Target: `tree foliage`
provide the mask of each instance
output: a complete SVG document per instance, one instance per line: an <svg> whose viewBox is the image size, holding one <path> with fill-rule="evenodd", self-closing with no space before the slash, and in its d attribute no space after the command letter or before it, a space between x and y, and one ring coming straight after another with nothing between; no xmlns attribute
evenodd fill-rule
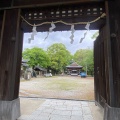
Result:
<svg viewBox="0 0 120 120"><path fill-rule="evenodd" d="M86 66L87 68L88 75L89 74L93 75L94 68L93 57L93 50L91 49L81 49L77 51L76 52L74 55L74 59L79 65L83 66L83 70L86 70Z"/></svg>
<svg viewBox="0 0 120 120"><path fill-rule="evenodd" d="M31 49L25 49L25 51L23 51L23 58L28 60L28 62L29 66L33 67L38 65L42 67L47 68L49 66L50 62L49 56L48 55L44 50L40 48L35 47Z"/></svg>
<svg viewBox="0 0 120 120"><path fill-rule="evenodd" d="M98 31L96 32L95 32L91 38L94 39L96 39L99 35L99 31Z"/></svg>
<svg viewBox="0 0 120 120"><path fill-rule="evenodd" d="M47 49L48 54L50 58L51 63L50 64L51 69L55 71L57 73L61 72L64 68L65 70L66 65L68 65L72 57L70 53L66 48L65 45L64 45L61 43L56 43L52 45Z"/></svg>

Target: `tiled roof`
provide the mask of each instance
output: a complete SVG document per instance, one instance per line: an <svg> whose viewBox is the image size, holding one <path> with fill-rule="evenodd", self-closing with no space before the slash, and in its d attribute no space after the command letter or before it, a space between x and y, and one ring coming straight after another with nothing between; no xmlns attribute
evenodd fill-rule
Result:
<svg viewBox="0 0 120 120"><path fill-rule="evenodd" d="M35 66L34 70L43 71L48 71L46 69L38 66Z"/></svg>
<svg viewBox="0 0 120 120"><path fill-rule="evenodd" d="M81 68L83 67L79 65L75 62L74 62L68 66L65 67L70 68L74 67L77 68Z"/></svg>

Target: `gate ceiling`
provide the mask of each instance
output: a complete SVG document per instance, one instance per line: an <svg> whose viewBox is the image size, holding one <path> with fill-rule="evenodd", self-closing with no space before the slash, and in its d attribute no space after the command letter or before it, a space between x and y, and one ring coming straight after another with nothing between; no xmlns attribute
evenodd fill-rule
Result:
<svg viewBox="0 0 120 120"><path fill-rule="evenodd" d="M45 7L41 7L29 8L22 9L22 15L29 23L34 24L38 24L44 22L50 22L55 21L62 20L69 23L80 22L86 22L91 21L97 18L102 15L105 11L104 4L103 2L98 2L100 3L91 3L87 4L83 3L79 4L60 5ZM100 19L100 20L96 22L91 25L90 29L99 29L104 23L105 25L105 19ZM70 30L70 26L67 26L63 24L59 23L57 23L56 25L57 27L53 31ZM22 26L24 30L24 32L31 32L32 27L28 25L28 24L23 21L22 24ZM43 25L39 27L37 27L37 30L42 32L43 31L48 31L50 25L46 24L48 25ZM84 30L85 25L75 25L75 29L78 30Z"/></svg>

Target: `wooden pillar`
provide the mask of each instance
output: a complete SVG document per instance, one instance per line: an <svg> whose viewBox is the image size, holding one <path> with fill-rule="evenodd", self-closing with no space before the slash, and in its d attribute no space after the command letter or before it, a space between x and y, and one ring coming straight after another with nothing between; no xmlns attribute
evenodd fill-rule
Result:
<svg viewBox="0 0 120 120"><path fill-rule="evenodd" d="M119 48L120 42L119 43L120 39L120 34L119 36L120 28L120 21L119 12L118 12L120 9L117 9L120 7L117 5L120 5L120 1L119 3L118 0L115 1L110 1L109 3L108 1L106 5L108 10L107 11L107 19L108 27L109 31L108 29L109 35L108 33L109 37L108 37L109 39L111 52L111 56L112 60L111 63L112 63L111 65L113 77L111 78L113 79L111 84L113 85L113 89L112 87L113 91L112 89L114 95L111 101L112 101L112 104L108 104L112 107L120 107L120 100L119 100L115 100L119 98L120 99L120 97L118 97L119 95L119 91L117 91L117 87L116 85L120 84L118 83L118 79L120 79L119 73L120 71L120 54L119 56L120 52L120 46Z"/></svg>
<svg viewBox="0 0 120 120"><path fill-rule="evenodd" d="M109 45L110 51L111 51L110 58L111 56L110 66L112 69L111 74L112 74L111 76L109 72L109 76L111 77L109 80L110 99L110 104L106 103L105 109L105 113L104 120L120 120L120 17L119 13L120 7L120 1L118 0L110 0L112 1L107 1L106 4L107 21L107 25L108 29L107 28L108 34L107 33L108 38L110 47Z"/></svg>
<svg viewBox="0 0 120 120"><path fill-rule="evenodd" d="M18 97L19 91L20 73L21 60L22 48L22 36L23 34L21 29L20 28L20 16L21 10L19 9L11 9L9 10L4 10L3 21L2 26L1 37L0 42L1 40L0 60L0 106L1 120L16 120L20 115L20 105Z"/></svg>
<svg viewBox="0 0 120 120"><path fill-rule="evenodd" d="M106 35L107 43L107 47L106 45L107 49L107 53L108 67L108 80L107 81L108 85L107 83L109 91L109 97L108 95L109 99L108 97L109 101L108 99L107 104L111 106L111 107L114 106L115 102L114 99L114 94L115 96L114 91L113 78L113 74L112 61L113 63L112 58L112 56L111 52L112 54L111 47L111 32L110 27L111 29L110 22L109 15L110 17L109 11L110 9L108 5L108 3L107 1L105 5L106 7L106 17L107 15L106 20L106 25L107 23L106 28L107 33L106 31L106 33L107 37Z"/></svg>

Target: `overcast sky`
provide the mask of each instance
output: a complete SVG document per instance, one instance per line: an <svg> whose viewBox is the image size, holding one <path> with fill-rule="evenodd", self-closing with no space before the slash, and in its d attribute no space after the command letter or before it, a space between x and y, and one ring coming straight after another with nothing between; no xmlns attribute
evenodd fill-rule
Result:
<svg viewBox="0 0 120 120"><path fill-rule="evenodd" d="M33 39L31 43L28 43L28 38L32 37L31 36L31 33L26 33L24 34L23 45L23 50L27 49L25 48L39 47L45 49L43 50L47 50L48 47L55 43L63 43L66 47L71 53L72 54L74 54L77 50L82 49L89 48L93 48L93 45L94 39L91 39L91 38L96 31L97 30L93 30L89 31L88 32L85 39L84 39L82 43L79 43L80 39L85 35L83 34L87 31L81 30L76 30L74 34L74 41L72 45L70 42L70 38L69 38L71 35L71 31L64 31L60 32L60 31L50 33L47 39L45 40L43 39L47 36L47 32L38 32L36 36L35 34L34 41Z"/></svg>

